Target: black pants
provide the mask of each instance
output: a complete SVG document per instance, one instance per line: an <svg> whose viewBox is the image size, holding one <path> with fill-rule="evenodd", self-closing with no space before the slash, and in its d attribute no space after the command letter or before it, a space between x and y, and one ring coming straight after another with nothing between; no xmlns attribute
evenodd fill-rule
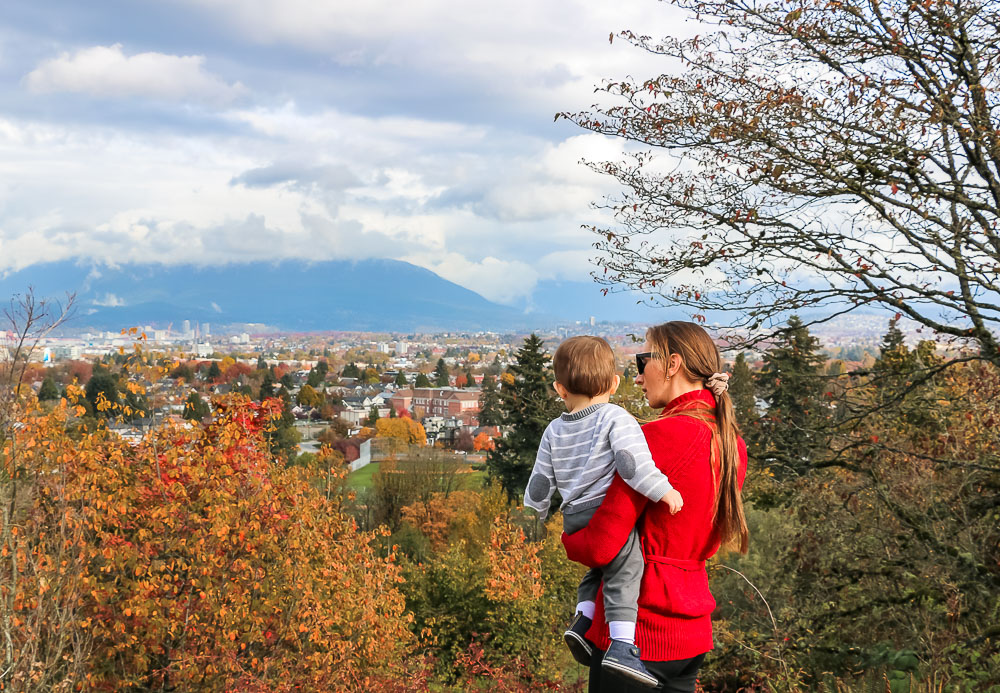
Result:
<svg viewBox="0 0 1000 693"><path fill-rule="evenodd" d="M705 658L705 653L689 659L658 662L643 662L649 672L660 681L660 686L654 690L669 693L694 693L698 672ZM588 693L648 693L649 689L631 683L620 677L602 670L601 663L604 653L596 650L591 663Z"/></svg>

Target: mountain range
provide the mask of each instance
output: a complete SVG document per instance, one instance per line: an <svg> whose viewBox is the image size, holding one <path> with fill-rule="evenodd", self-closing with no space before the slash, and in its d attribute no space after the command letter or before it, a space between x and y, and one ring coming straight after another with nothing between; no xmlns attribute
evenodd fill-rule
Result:
<svg viewBox="0 0 1000 693"><path fill-rule="evenodd" d="M663 310L637 305L637 296L625 294L603 296L594 282L542 281L529 298L516 306L499 305L428 270L402 261L382 260L305 262L288 260L274 263L258 262L217 266L145 264L107 265L66 261L33 265L0 278L0 300L33 287L36 296L62 300L67 292L76 294L76 312L70 328L118 329L134 325L164 326L186 320L208 322L217 327L253 323L288 331L388 331L401 332L530 329L567 321L585 321L592 316L598 321L653 322L666 318Z"/></svg>

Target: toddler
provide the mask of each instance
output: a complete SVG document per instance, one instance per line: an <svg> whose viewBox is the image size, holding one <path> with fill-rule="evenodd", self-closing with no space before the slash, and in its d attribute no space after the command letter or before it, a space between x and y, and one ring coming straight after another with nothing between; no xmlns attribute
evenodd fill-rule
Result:
<svg viewBox="0 0 1000 693"><path fill-rule="evenodd" d="M603 500L616 472L635 490L653 501L665 501L673 514L683 507L682 497L654 464L639 424L627 411L608 402L620 383L613 352L606 341L593 335L568 338L558 348L554 356L555 388L569 410L550 423L543 434L523 502L546 517L555 490L561 495L564 530L570 534L586 526ZM641 662L639 649L634 645L638 593L645 563L635 529L611 563L588 571L579 585L577 613L564 637L576 660L589 667L594 648L585 636L594 616L596 595L603 580L605 613L612 642L602 661L602 667L650 688L658 683Z"/></svg>

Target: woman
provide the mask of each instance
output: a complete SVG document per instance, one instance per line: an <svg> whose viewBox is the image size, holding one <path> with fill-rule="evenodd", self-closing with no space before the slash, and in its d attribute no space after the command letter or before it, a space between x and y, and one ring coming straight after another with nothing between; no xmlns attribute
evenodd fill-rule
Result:
<svg viewBox="0 0 1000 693"><path fill-rule="evenodd" d="M664 409L660 417L642 427L654 460L684 497L683 509L674 516L663 503L651 503L616 477L601 506L586 528L562 538L570 559L592 566L606 565L626 539L633 526L637 528L646 562L640 590L636 642L646 667L669 693L693 693L699 668L707 652L713 648L711 615L716 603L709 590L705 562L724 543L746 553L748 534L740 493L746 470L746 449L737 428L718 349L706 331L694 323L674 321L648 329L644 351L636 356L639 375L635 382L641 386L651 407ZM644 690L601 669L602 652L594 652L590 677L590 693L618 693ZM586 637L601 651L609 645L602 598L598 595L596 615Z"/></svg>

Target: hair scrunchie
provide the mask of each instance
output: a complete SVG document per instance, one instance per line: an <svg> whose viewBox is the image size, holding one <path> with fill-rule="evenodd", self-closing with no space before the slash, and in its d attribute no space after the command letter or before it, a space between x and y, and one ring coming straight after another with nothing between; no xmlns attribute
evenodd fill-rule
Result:
<svg viewBox="0 0 1000 693"><path fill-rule="evenodd" d="M717 397L718 397L728 390L728 382L730 378L730 373L713 373L705 382L705 386Z"/></svg>

